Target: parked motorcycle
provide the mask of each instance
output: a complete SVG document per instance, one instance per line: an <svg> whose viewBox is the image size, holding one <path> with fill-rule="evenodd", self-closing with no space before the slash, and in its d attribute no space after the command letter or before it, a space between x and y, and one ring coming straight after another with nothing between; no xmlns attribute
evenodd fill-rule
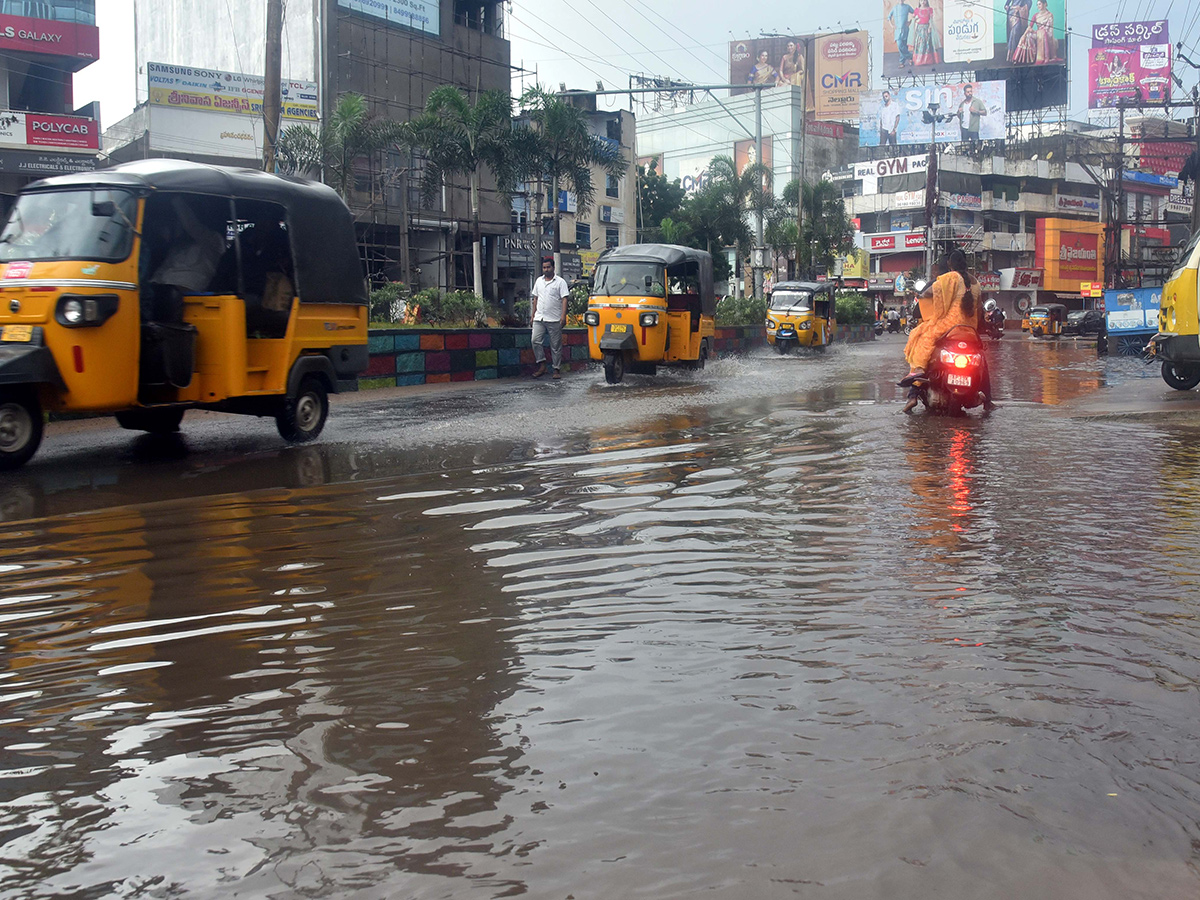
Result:
<svg viewBox="0 0 1200 900"><path fill-rule="evenodd" d="M874 323L874 332L875 336L881 336L884 332L884 325L883 321L877 319Z"/></svg>
<svg viewBox="0 0 1200 900"><path fill-rule="evenodd" d="M914 382L919 400L929 412L944 415L959 415L963 411L984 404L983 383L983 352L981 339L975 329L960 325L944 335L935 345L926 377Z"/></svg>

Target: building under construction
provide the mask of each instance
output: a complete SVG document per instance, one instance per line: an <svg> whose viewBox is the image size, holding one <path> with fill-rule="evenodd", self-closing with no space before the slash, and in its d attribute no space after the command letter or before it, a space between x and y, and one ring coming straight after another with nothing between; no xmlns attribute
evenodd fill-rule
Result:
<svg viewBox="0 0 1200 900"><path fill-rule="evenodd" d="M497 0L411 0L403 5L356 0L286 0L281 38L281 75L285 84L314 85L321 119L326 122L339 97L351 91L365 96L374 117L406 122L420 113L433 88L454 84L470 96L486 90L510 91L510 46L504 35L503 4ZM146 81L150 63L197 69L220 80L231 73L263 75L267 40L265 4L258 0L232 0L219 4L182 4L174 0L134 0L140 103L132 115L105 131L105 154L113 162L159 156L183 158L228 165L255 165L262 157L261 120L225 128L218 112L161 110ZM421 195L422 160L418 154L396 150L359 159L347 200L356 218L369 275L374 282L403 281L415 287L467 288L471 281L470 205L466 184L447 184L433 199ZM512 232L510 210L486 180L481 214L485 257L485 286L495 283L499 235Z"/></svg>

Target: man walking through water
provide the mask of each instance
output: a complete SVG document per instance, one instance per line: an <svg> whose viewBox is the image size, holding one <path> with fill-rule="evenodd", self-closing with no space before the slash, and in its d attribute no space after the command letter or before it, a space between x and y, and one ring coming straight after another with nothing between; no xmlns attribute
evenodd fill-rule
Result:
<svg viewBox="0 0 1200 900"><path fill-rule="evenodd" d="M531 340L537 367L532 377L539 378L546 372L544 343L548 337L551 349L554 379L560 379L562 347L562 332L566 319L569 288L564 279L555 275L553 259L548 257L542 261L543 277L535 281L532 294L533 319Z"/></svg>

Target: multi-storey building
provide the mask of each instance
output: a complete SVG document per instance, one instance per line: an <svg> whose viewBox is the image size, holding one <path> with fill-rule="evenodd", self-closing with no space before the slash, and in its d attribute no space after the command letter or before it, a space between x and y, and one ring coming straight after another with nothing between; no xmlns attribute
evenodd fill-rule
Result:
<svg viewBox="0 0 1200 900"><path fill-rule="evenodd" d="M73 98L73 74L99 58L99 35L95 18L95 0L10 0L0 7L0 117L0 201L6 213L19 189L28 182L46 176L95 168L99 143L98 111L94 103L76 110Z"/></svg>
<svg viewBox="0 0 1200 900"><path fill-rule="evenodd" d="M501 239L501 291L504 296L525 297L532 281L540 272L536 249L537 211L542 211L542 230L541 255L547 255L553 248L553 210L557 201L561 228L562 276L570 282L589 275L600 253L605 249L637 241L636 226L637 177L634 162L637 144L637 124L634 114L627 109L598 109L596 93L570 92L569 101L585 111L592 136L617 147L629 165L622 175L614 176L597 167L591 167L594 200L587 208L581 208L573 192L562 187L556 200L551 195L551 186L543 182L526 184L513 198L512 211L513 236Z"/></svg>
<svg viewBox="0 0 1200 900"><path fill-rule="evenodd" d="M284 19L282 76L300 94L313 93L314 115L326 121L342 95L353 92L364 96L374 117L406 122L421 112L433 88L454 84L470 96L485 90L510 91L509 42L505 39L502 0L406 0L405 4L354 0L288 0ZM358 159L347 199L356 219L371 279L405 281L417 287L468 288L472 280L470 206L466 184L448 183L432 197L421 194L422 156L395 150ZM230 77L264 72L265 4L260 0L226 0L222 3L181 3L176 0L136 0L137 64L143 74L151 63L196 68L201 88L208 77L227 84ZM261 127L253 116L219 122L223 112L171 109L146 86L135 114L105 132L106 152L114 161L158 155L244 165L262 157ZM495 283L500 235L511 232L510 209L486 179L481 213L485 260L484 285Z"/></svg>

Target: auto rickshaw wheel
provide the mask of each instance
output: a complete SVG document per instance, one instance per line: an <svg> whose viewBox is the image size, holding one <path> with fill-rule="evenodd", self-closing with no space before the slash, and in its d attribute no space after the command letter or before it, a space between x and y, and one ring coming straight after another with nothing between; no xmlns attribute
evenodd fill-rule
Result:
<svg viewBox="0 0 1200 900"><path fill-rule="evenodd" d="M115 417L120 427L129 430L141 431L159 435L177 432L185 411L181 408L148 408L127 410L116 413Z"/></svg>
<svg viewBox="0 0 1200 900"><path fill-rule="evenodd" d="M616 384L621 382L625 373L625 361L623 352L605 352L603 355L603 364L606 382L610 384Z"/></svg>
<svg viewBox="0 0 1200 900"><path fill-rule="evenodd" d="M1200 367L1186 367L1163 361L1161 372L1164 382L1173 389L1181 391L1188 391L1200 384Z"/></svg>
<svg viewBox="0 0 1200 900"><path fill-rule="evenodd" d="M276 417L277 428L282 438L293 443L301 443L313 440L319 436L327 419L329 408L327 391L321 379L309 374L301 380L296 395L285 399L281 410Z"/></svg>
<svg viewBox="0 0 1200 900"><path fill-rule="evenodd" d="M43 435L43 419L41 406L34 392L17 390L0 392L0 470L11 470L20 467L32 457L40 445Z"/></svg>
<svg viewBox="0 0 1200 900"><path fill-rule="evenodd" d="M690 363L689 368L696 370L704 370L708 354L708 343L707 339L702 339L697 359Z"/></svg>

